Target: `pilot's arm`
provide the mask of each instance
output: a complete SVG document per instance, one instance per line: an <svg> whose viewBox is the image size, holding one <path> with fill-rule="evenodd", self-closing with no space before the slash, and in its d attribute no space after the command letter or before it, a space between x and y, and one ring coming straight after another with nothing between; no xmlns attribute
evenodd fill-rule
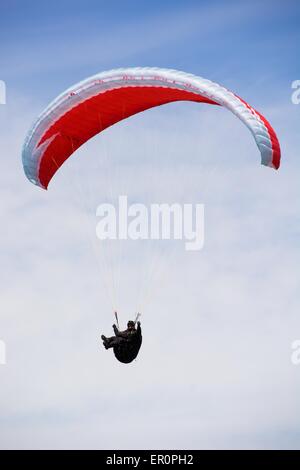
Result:
<svg viewBox="0 0 300 470"><path fill-rule="evenodd" d="M117 337L119 332L119 331L116 325L114 323L113 328L114 332Z"/></svg>

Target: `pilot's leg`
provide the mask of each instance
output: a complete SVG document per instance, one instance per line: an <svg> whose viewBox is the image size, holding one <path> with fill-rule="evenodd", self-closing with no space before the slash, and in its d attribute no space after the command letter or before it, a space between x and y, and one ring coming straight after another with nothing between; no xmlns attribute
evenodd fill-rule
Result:
<svg viewBox="0 0 300 470"><path fill-rule="evenodd" d="M110 349L108 348L113 347L111 344L111 343L114 338L115 337L112 337L108 338L103 335L101 337L102 341L103 339L103 344L106 349Z"/></svg>
<svg viewBox="0 0 300 470"><path fill-rule="evenodd" d="M118 345L123 342L123 338L114 336L109 338L107 338L103 335L102 334L101 338L106 349L112 348Z"/></svg>

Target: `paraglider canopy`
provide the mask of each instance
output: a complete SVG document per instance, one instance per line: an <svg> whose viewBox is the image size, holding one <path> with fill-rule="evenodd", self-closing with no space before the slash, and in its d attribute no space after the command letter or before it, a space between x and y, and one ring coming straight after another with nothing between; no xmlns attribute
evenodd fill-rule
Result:
<svg viewBox="0 0 300 470"><path fill-rule="evenodd" d="M38 118L26 138L23 149L23 164L25 173L31 182L45 189L58 169L76 150L88 140L110 126L135 114L157 106L177 101L191 101L223 106L232 112L249 128L253 135L260 151L262 164L273 168L278 169L280 164L280 149L278 140L274 131L266 119L241 98L225 88L209 80L179 71L155 68L127 68L103 72L91 77L67 90L51 103Z"/></svg>

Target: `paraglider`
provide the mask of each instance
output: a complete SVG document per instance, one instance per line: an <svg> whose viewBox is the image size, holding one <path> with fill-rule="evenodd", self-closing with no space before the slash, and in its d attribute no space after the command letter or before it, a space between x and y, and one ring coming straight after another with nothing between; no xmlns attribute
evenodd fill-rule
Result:
<svg viewBox="0 0 300 470"><path fill-rule="evenodd" d="M32 183L46 190L54 175L68 158L82 145L94 136L110 126L135 114L157 106L177 101L192 101L225 107L238 117L249 129L253 135L261 155L261 163L277 170L280 165L280 146L275 132L267 120L245 101L229 90L209 80L190 74L173 70L147 67L118 69L100 73L89 78L68 89L52 102L40 115L28 133L24 143L22 156L25 174Z"/></svg>
<svg viewBox="0 0 300 470"><path fill-rule="evenodd" d="M113 328L115 334L116 335L108 338L102 334L101 338L105 349L113 348L114 353L116 358L121 362L126 364L132 362L137 356L139 352L142 342L142 338L141 325L139 321L128 321L127 325L127 329L124 331L120 331L118 327L114 323ZM136 322L137 324L137 329L136 326Z"/></svg>
<svg viewBox="0 0 300 470"><path fill-rule="evenodd" d="M117 69L97 74L71 87L56 98L40 115L28 133L24 142L22 154L24 171L28 179L34 184L44 189L48 189L49 184L55 174L72 154L94 136L111 126L131 116L157 106L178 101L188 101L222 106L230 111L246 125L252 134L260 152L262 164L274 169L279 169L281 154L279 142L275 132L268 121L257 111L241 98L222 86L209 80L190 74L174 70L144 67ZM124 363L130 363L137 357L142 343L142 338L140 322L129 321L125 331L120 331L116 325L113 326L115 336L108 338L102 334L103 345L107 349L112 348L117 359Z"/></svg>

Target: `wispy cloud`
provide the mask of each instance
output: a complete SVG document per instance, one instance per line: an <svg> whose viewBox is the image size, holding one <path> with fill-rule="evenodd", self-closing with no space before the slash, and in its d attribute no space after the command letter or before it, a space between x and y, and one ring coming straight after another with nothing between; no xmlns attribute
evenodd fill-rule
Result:
<svg viewBox="0 0 300 470"><path fill-rule="evenodd" d="M2 255L1 290L1 334L7 343L9 363L1 370L1 412L0 440L2 448L181 448L296 447L299 374L289 361L290 345L300 327L298 318L299 302L298 293L299 261L298 238L294 237L296 228L298 179L292 168L278 173L260 166L258 152L249 135L233 116L202 106L202 113L192 105L182 105L154 110L111 129L101 138L88 143L62 170L46 193L27 183L14 160L1 177L2 187ZM100 266L100 277L87 234L81 208L69 202L75 199L79 175L90 175L83 193L88 194L88 188L98 188L94 202L107 196L107 174L112 171L114 193L127 191L133 199L183 200L204 202L206 206L206 242L204 251L192 256L176 246L157 259L163 270L158 277L150 278L154 294L143 315L144 344L138 361L128 369L117 363L113 356L100 348L99 334L110 330L113 319L104 281L108 274L104 266ZM123 251L120 295L123 321L132 314L140 278L148 279L147 253L156 257L158 248L138 245L138 266L130 246ZM16 155L22 137L26 110L23 106L18 107L22 123L12 123L11 135L1 135L1 153ZM105 159L104 150L108 151L111 161Z"/></svg>
<svg viewBox="0 0 300 470"><path fill-rule="evenodd" d="M272 15L286 15L287 8L274 1L271 16L269 2L245 5L234 3L181 5L177 3L167 11L116 19L94 18L86 8L49 20L36 9L31 18L13 24L11 32L1 27L5 52L0 54L1 74L7 74L7 104L0 107L0 212L1 216L0 285L0 340L6 341L7 365L0 367L0 448L299 448L299 369L290 363L290 343L300 337L299 300L299 119L300 108L290 103L290 83L296 78L288 53L295 45L288 25L282 22L280 32L270 24ZM250 94L246 97L261 110L261 103L272 103L262 109L278 132L283 152L283 162L279 173L260 166L258 150L248 130L231 114L221 109L185 102L155 109L122 122L86 144L62 167L46 193L26 181L21 164L21 146L28 127L52 93L98 70L118 65L169 65L173 65L194 72L206 70ZM94 211L98 203L121 194L128 194L130 200L145 202L197 202L205 204L205 247L200 253L187 253L177 243L112 245L110 250L97 245L98 259L89 238L95 235ZM151 294L143 310L144 343L138 361L126 368L101 346L100 334L111 332L113 284L120 286L115 301L120 307L122 325L133 313L146 285ZM270 37L286 39L278 48L283 78L270 52L275 46ZM32 88L27 84L34 77Z"/></svg>
<svg viewBox="0 0 300 470"><path fill-rule="evenodd" d="M161 50L178 43L185 46L186 52L195 46L194 40L200 47L203 40L208 48L214 43L217 37L215 32L225 34L234 28L238 28L257 17L257 13L253 5L243 5L235 3L228 3L224 6L216 5L195 5L187 8L179 7L158 13L154 13L149 17L136 18L123 23L97 24L97 19L92 17L81 19L75 14L72 18L72 10L67 20L58 16L54 24L49 25L43 21L35 24L33 30L23 30L24 37L22 43L18 40L13 40L6 45L5 53L1 58L2 67L7 75L43 73L84 67L98 64L100 70L104 64L115 64L133 60L152 50ZM267 5L260 5L260 13L267 9ZM22 26L18 34L22 34ZM26 46L26 54L23 53Z"/></svg>

